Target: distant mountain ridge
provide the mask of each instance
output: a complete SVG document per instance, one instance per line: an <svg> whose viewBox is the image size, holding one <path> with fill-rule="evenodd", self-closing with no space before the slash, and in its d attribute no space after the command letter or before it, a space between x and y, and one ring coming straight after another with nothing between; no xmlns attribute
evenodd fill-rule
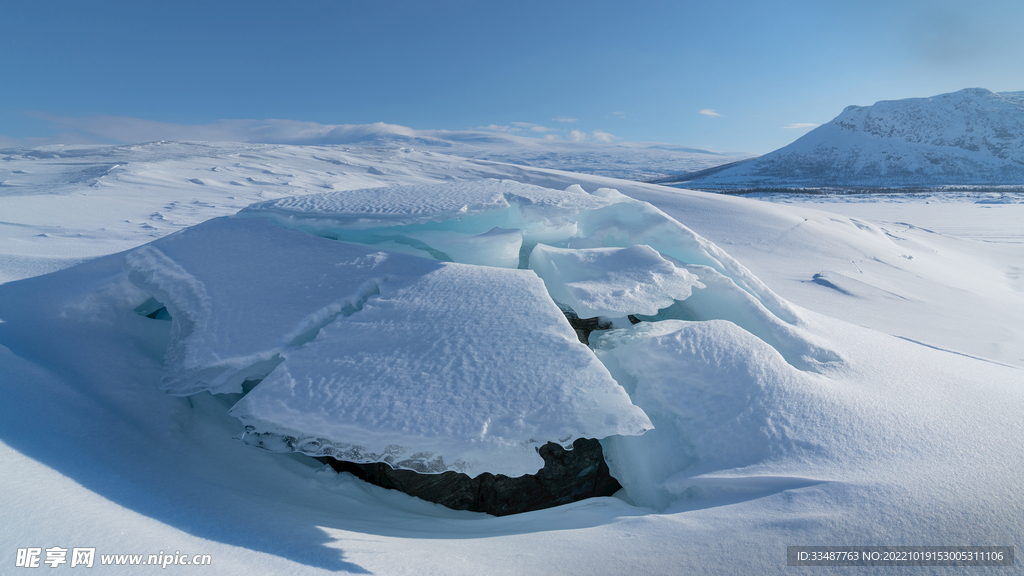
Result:
<svg viewBox="0 0 1024 576"><path fill-rule="evenodd" d="M728 190L759 190L834 187L872 188L933 187L949 185L980 186L1024 185L1024 92L993 92L977 87L927 98L881 101L871 106L849 106L832 121L817 128L787 146L755 159L712 168L662 182L687 187Z"/></svg>

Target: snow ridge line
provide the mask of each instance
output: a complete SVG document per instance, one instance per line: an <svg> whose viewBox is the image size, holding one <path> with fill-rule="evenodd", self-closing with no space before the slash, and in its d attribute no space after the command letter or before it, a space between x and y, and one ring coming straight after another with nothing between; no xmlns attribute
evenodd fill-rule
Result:
<svg viewBox="0 0 1024 576"><path fill-rule="evenodd" d="M213 393L240 391L241 381L264 378L286 359L288 352L314 340L322 328L341 316L349 316L361 310L369 299L380 294L380 286L393 278L390 274L364 282L355 293L346 295L301 319L292 330L283 335L276 345L249 355L223 358L219 357L210 365L210 360L196 357L203 352L189 349L192 334L203 331L213 315L210 297L204 284L156 247L147 245L127 253L122 264L130 282L166 306L171 319L171 341L165 354L165 364L178 365L178 370L165 371L161 381L161 388L174 395L188 395L209 388ZM207 363L206 368L195 368Z"/></svg>
<svg viewBox="0 0 1024 576"><path fill-rule="evenodd" d="M126 254L122 265L131 283L140 288L165 305L173 320L171 328L171 343L164 358L175 357L186 358L187 352L186 339L195 332L198 324L205 325L211 314L210 299L204 285L173 260L153 245L145 245ZM184 301L189 301L196 310L190 312Z"/></svg>
<svg viewBox="0 0 1024 576"><path fill-rule="evenodd" d="M379 279L371 279L361 285L355 296L351 296L328 305L314 312L299 322L295 330L287 334L282 340L286 347L295 348L314 340L321 329L336 320L338 316L348 317L363 309L369 299L381 293L380 286L391 280L392 275L387 275Z"/></svg>

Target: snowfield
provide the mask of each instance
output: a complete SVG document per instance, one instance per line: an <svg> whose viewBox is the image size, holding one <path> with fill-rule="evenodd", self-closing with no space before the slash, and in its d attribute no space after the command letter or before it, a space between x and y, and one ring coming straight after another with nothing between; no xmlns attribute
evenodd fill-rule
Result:
<svg viewBox="0 0 1024 576"><path fill-rule="evenodd" d="M823 197L766 202L385 145L311 146L162 142L135 146L0 150L0 454L3 563L11 568L18 548L95 547L98 573L149 573L157 566L100 565L102 555L209 554L216 574L782 574L787 545L1019 545L1024 535L1024 280L1024 204L1018 196L944 198L934 206L896 195L861 203ZM534 447L550 440L567 446L578 437L600 437L611 472L625 488L617 495L506 517L455 511L334 472L309 455L337 454L423 471L530 473L542 465ZM581 345L561 311L568 309L612 324ZM979 568L857 568L862 573L974 574ZM986 567L986 573L1017 574L1017 567ZM494 153L515 160L511 146Z"/></svg>

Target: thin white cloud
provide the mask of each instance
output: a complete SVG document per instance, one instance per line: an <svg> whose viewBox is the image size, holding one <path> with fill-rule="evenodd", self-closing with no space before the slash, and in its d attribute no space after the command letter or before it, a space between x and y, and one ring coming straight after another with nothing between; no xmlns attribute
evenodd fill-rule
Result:
<svg viewBox="0 0 1024 576"><path fill-rule="evenodd" d="M574 142L593 141L603 143L609 143L619 138L607 132L600 130L595 130L589 134L578 130L572 130L569 134L569 139Z"/></svg>
<svg viewBox="0 0 1024 576"><path fill-rule="evenodd" d="M617 111L611 113L613 114L611 115L619 117L623 117L627 114L625 112Z"/></svg>
<svg viewBox="0 0 1024 576"><path fill-rule="evenodd" d="M521 135L532 134L549 138L564 138L576 142L608 143L620 139L609 133L598 129L591 132L572 130L566 136L556 136L565 132L530 123L515 122L510 125L496 125L480 126L469 131L417 130L399 125L380 123L357 125L330 125L289 120L223 120L208 124L196 125L175 124L135 118L109 116L80 118L43 115L38 116L63 133L58 136L42 138L12 138L0 134L0 148L9 147L37 146L47 144L86 144L138 143L164 140L171 141L211 141L303 145L325 145L354 143L370 139L399 137L456 139L482 131Z"/></svg>
<svg viewBox="0 0 1024 576"><path fill-rule="evenodd" d="M578 122L577 118L565 116L559 116L552 118L553 121L563 123L573 123Z"/></svg>
<svg viewBox="0 0 1024 576"><path fill-rule="evenodd" d="M820 126L820 124L812 123L793 123L782 127L785 129L811 129Z"/></svg>
<svg viewBox="0 0 1024 576"><path fill-rule="evenodd" d="M715 117L719 117L722 115L721 114L712 109L703 109L699 111L699 113L706 116Z"/></svg>
<svg viewBox="0 0 1024 576"><path fill-rule="evenodd" d="M97 137L109 141L132 143L166 140L189 141L218 141L293 144L341 144L354 142L373 136L388 135L415 136L418 132L405 126L381 123L358 125L329 125L289 120L225 120L203 125L183 125L126 117L103 116L99 117L79 118L40 115L39 117L62 129L81 135Z"/></svg>
<svg viewBox="0 0 1024 576"><path fill-rule="evenodd" d="M487 126L479 126L473 129L478 130L500 132L512 132L519 131L518 129L507 126L502 126L491 124Z"/></svg>
<svg viewBox="0 0 1024 576"><path fill-rule="evenodd" d="M524 122L512 122L512 124L521 130L524 129L534 132L544 133L557 131L557 129L549 128L537 124Z"/></svg>
<svg viewBox="0 0 1024 576"><path fill-rule="evenodd" d="M31 147L51 145L79 145L102 144L112 144L111 139L72 131L65 131L53 136L46 136L40 137L36 136L19 138L0 135L0 149L7 148L14 148Z"/></svg>

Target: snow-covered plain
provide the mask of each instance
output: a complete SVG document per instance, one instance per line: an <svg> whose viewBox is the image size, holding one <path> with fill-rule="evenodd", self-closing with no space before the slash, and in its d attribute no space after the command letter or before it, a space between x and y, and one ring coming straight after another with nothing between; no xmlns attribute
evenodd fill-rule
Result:
<svg viewBox="0 0 1024 576"><path fill-rule="evenodd" d="M1024 444L1024 285L1024 230L1011 225L1022 203L956 204L961 217L953 228L916 223L914 202L780 204L386 146L319 147L158 143L133 147L2 150L0 277L0 441L2 562L13 568L18 547L95 547L100 554L210 554L217 574L371 573L378 574L653 574L784 573L787 545L1018 545L1024 534ZM552 292L611 315L634 310L632 303L670 298L674 304L592 336L594 355L656 426L653 431L603 440L611 469L626 487L625 494L504 518L454 511L333 473L305 455L264 452L238 442L244 425L228 412L239 394L166 395L171 323L144 317L134 310L147 297L124 270L142 270L166 235L262 203L223 223L276 223L356 243L409 252L421 244L470 256L466 242L484 245L496 272L520 279L531 272L509 270L508 231L425 229L407 200L375 213L366 193L342 194L376 186L415 185L405 191L479 186L484 177L547 188L532 199L534 228L519 220L519 242L551 245L518 265L534 267ZM302 331L266 343L246 331L243 342L211 336L202 345L241 346L232 357L264 358L312 335L313 316ZM421 202L444 221L502 210L513 194L451 207L438 192ZM238 279L250 304L230 310L241 325L266 312L257 283L288 284L269 268ZM247 250L278 264L254 238L229 247L227 238L202 244L212 260ZM1006 211L997 239L949 233L983 229L995 210ZM307 344L349 342L359 334L332 333L333 321ZM384 215L402 234L367 239ZM349 250L354 246L274 227L292 237ZM916 573L975 573L977 568L909 568ZM103 573L146 573L155 567L95 567ZM315 299L322 282L305 293L314 309L331 309ZM428 267L478 266L487 262L447 265L416 258ZM381 307L403 303L380 290ZM294 354L301 370L317 360ZM1020 568L984 568L985 572L1011 574ZM857 568L858 572L900 572L893 568ZM622 285L631 281L641 291L626 295ZM208 274L233 277L225 265Z"/></svg>

